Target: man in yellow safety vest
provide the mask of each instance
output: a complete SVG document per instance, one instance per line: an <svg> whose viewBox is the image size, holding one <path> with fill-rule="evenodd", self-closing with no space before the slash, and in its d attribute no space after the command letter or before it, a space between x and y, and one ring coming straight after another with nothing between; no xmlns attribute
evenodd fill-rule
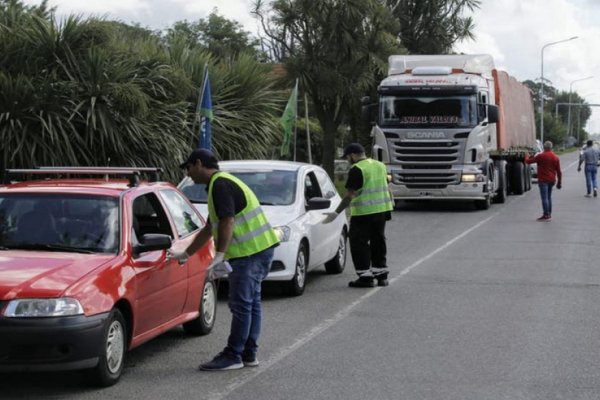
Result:
<svg viewBox="0 0 600 400"><path fill-rule="evenodd" d="M227 260L232 269L228 276L229 284L229 306L232 313L232 321L227 346L211 361L199 365L201 370L214 371L229 370L258 365L257 351L262 319L261 298L261 282L268 275L273 257L274 249L279 243L279 239L267 220L254 193L241 180L230 174L220 171L216 157L207 149L195 149L181 166L195 183L207 184L208 198L209 220L206 226L201 229L187 249L180 253L170 252L174 258L184 259L198 250L213 236L215 242L216 254L211 267Z"/></svg>
<svg viewBox="0 0 600 400"><path fill-rule="evenodd" d="M334 220L343 210L349 206L351 215L349 237L353 262L359 279L349 282L349 287L374 287L376 279L378 286L388 286L388 270L386 262L387 247L386 249L385 229L386 221L391 219L391 212L393 205L389 192L386 167L383 163L366 157L364 147L357 143L352 143L345 147L343 156L353 165L348 174L346 185L347 193L334 212L328 213L323 223L328 223Z"/></svg>

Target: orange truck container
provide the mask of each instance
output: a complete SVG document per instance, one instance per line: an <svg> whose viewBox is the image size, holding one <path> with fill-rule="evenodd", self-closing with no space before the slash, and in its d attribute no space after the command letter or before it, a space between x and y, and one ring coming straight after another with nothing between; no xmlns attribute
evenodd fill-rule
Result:
<svg viewBox="0 0 600 400"><path fill-rule="evenodd" d="M535 124L533 103L530 89L505 72L494 69L492 73L494 79L496 92L496 104L499 110L499 118L496 124L498 147L499 150L509 150L512 148L532 148L535 141Z"/></svg>

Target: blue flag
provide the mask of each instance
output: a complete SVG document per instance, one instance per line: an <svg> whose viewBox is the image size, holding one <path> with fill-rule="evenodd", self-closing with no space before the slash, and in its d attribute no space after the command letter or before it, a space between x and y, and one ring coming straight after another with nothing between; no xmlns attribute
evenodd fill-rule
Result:
<svg viewBox="0 0 600 400"><path fill-rule="evenodd" d="M205 68L205 73L203 81L203 89L201 94L201 98L199 102L200 126L200 140L199 147L206 149L211 150L211 126L213 118L210 83L208 72L208 68Z"/></svg>

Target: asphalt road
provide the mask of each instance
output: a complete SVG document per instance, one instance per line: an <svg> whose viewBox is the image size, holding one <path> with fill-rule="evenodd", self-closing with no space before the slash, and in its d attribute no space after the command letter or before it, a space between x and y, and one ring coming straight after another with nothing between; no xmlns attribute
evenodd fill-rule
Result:
<svg viewBox="0 0 600 400"><path fill-rule="evenodd" d="M535 222L541 211L537 187L521 196L510 196L507 202L482 212L462 203L408 203L396 211L387 229L391 283L387 288L355 289L346 286L354 276L351 263L343 274L331 276L321 270L311 273L304 296L289 299L269 284L265 289L263 331L259 367L227 372L198 372L195 367L221 350L226 340L230 318L224 297L219 304L218 322L212 334L199 338L189 338L178 328L130 352L123 378L116 386L101 390L87 388L80 373L0 374L0 399L8 399L328 399L425 399L429 400L536 399L600 399L600 272L598 244L600 199L585 198L584 176L576 173L576 153L562 156L564 175L563 190L554 192L553 221Z"/></svg>

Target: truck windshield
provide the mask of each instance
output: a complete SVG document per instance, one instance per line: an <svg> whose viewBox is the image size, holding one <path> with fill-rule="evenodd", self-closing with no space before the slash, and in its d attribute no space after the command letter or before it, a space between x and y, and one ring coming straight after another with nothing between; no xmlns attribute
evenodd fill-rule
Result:
<svg viewBox="0 0 600 400"><path fill-rule="evenodd" d="M476 96L461 96L449 95L447 96L428 97L414 96L382 96L380 104L380 126L411 127L473 127L477 125L477 119Z"/></svg>

